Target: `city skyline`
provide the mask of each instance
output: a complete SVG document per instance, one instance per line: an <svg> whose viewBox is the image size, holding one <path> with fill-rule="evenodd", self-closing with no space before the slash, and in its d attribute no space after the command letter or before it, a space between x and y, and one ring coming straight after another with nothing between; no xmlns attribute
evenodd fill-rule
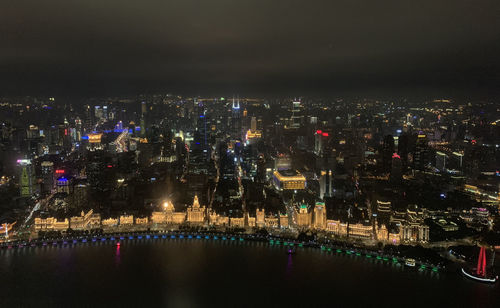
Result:
<svg viewBox="0 0 500 308"><path fill-rule="evenodd" d="M500 284L500 83L500 2L488 0L383 1L353 0L243 0L47 1L23 0L0 2L0 274L0 302L8 307L164 307L318 307L465 306L498 307Z"/></svg>

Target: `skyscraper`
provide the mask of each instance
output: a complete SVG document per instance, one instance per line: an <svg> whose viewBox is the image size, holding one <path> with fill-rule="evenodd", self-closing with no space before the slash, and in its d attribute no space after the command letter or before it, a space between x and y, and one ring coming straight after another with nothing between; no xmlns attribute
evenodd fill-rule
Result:
<svg viewBox="0 0 500 308"><path fill-rule="evenodd" d="M427 145L427 136L424 134L418 134L417 138L414 155L413 156L413 165L414 169L419 170L424 170L427 165L429 162L429 151Z"/></svg>
<svg viewBox="0 0 500 308"><path fill-rule="evenodd" d="M27 159L18 159L17 162L18 174L19 178L20 196L23 197L30 197L33 192L34 176L34 172L31 160Z"/></svg>
<svg viewBox="0 0 500 308"><path fill-rule="evenodd" d="M402 161L400 155L396 154L395 152L392 156L392 162L391 167L390 180L393 184L397 184L401 183L402 179Z"/></svg>
<svg viewBox="0 0 500 308"><path fill-rule="evenodd" d="M441 171L445 171L447 163L448 158L446 154L442 152L438 151L436 153L436 168L440 170Z"/></svg>
<svg viewBox="0 0 500 308"><path fill-rule="evenodd" d="M43 180L43 191L45 192L49 192L53 189L54 183L54 163L50 161L43 161L41 164L41 169Z"/></svg>
<svg viewBox="0 0 500 308"><path fill-rule="evenodd" d="M382 164L384 172L388 172L387 173L391 171L392 158L394 151L394 145L395 147L394 139L392 135L388 135L384 137L382 151Z"/></svg>
<svg viewBox="0 0 500 308"><path fill-rule="evenodd" d="M237 140L241 138L241 121L240 110L240 106L239 97L236 102L234 98L233 97L232 108L232 119L231 117L232 138Z"/></svg>

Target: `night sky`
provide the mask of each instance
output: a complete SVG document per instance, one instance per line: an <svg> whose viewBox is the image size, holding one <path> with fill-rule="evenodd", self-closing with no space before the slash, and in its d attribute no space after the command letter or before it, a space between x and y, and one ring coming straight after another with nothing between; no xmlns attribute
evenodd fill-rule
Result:
<svg viewBox="0 0 500 308"><path fill-rule="evenodd" d="M336 1L222 0L136 1L114 0L87 1L49 0L2 0L0 4L0 95L62 95L79 97L136 94L168 91L184 94L211 95L239 93L243 95L299 95L420 96L433 95L496 98L500 92L500 0L472 0L393 1L355 0Z"/></svg>

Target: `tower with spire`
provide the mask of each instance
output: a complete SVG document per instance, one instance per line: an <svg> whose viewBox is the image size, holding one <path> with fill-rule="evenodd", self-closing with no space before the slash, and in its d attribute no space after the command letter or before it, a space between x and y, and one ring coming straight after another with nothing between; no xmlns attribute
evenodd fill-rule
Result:
<svg viewBox="0 0 500 308"><path fill-rule="evenodd" d="M231 137L236 140L242 139L241 138L241 120L240 105L239 96L236 101L234 97L233 96L232 106L231 133Z"/></svg>

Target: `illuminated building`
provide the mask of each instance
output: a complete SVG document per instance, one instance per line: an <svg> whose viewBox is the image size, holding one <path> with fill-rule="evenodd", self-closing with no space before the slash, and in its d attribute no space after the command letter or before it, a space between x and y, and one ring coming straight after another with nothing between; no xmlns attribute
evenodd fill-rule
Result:
<svg viewBox="0 0 500 308"><path fill-rule="evenodd" d="M197 195L195 195L193 203L187 210L187 222L196 224L200 224L204 223L205 219L205 215L206 211L205 210L205 206L201 207L200 206L199 201Z"/></svg>
<svg viewBox="0 0 500 308"><path fill-rule="evenodd" d="M238 218L240 217L231 217L230 220L230 226L233 227L244 228L245 226L245 221L244 217Z"/></svg>
<svg viewBox="0 0 500 308"><path fill-rule="evenodd" d="M163 211L159 212L153 212L151 218L153 223L179 224L181 224L185 222L186 218L186 213L184 212L175 212L174 204L170 201L168 201L163 204Z"/></svg>
<svg viewBox="0 0 500 308"><path fill-rule="evenodd" d="M208 211L207 217L208 216L209 225L216 225L217 221L217 217L218 215L214 210L210 209Z"/></svg>
<svg viewBox="0 0 500 308"><path fill-rule="evenodd" d="M70 194L70 183L69 179L63 176L61 177L59 177L56 182L57 192L59 193L63 193Z"/></svg>
<svg viewBox="0 0 500 308"><path fill-rule="evenodd" d="M228 226L229 224L229 217L225 216L217 215L216 225L219 226Z"/></svg>
<svg viewBox="0 0 500 308"><path fill-rule="evenodd" d="M444 231L447 232L458 231L458 226L456 223L447 221L446 220L441 218L434 222Z"/></svg>
<svg viewBox="0 0 500 308"><path fill-rule="evenodd" d="M46 192L51 192L54 186L54 163L50 161L43 161L41 164L41 171L43 179L43 191Z"/></svg>
<svg viewBox="0 0 500 308"><path fill-rule="evenodd" d="M363 224L360 223L356 224L349 224L348 228L349 232L349 236L356 237L368 238L372 238L373 232L373 227L369 224Z"/></svg>
<svg viewBox="0 0 500 308"><path fill-rule="evenodd" d="M347 223L343 223L337 220L329 220L329 218L326 222L326 231L327 231L339 236L347 236L347 233L348 227Z"/></svg>
<svg viewBox="0 0 500 308"><path fill-rule="evenodd" d="M148 223L148 217L141 217L143 218L138 217L136 218L135 219L135 224L138 225L147 225Z"/></svg>
<svg viewBox="0 0 500 308"><path fill-rule="evenodd" d="M159 212L157 211L153 211L151 217L151 222L154 224L165 224L167 221L167 213L163 211Z"/></svg>
<svg viewBox="0 0 500 308"><path fill-rule="evenodd" d="M452 155L450 161L451 168L455 169L460 171L463 170L463 158L464 154L459 152L452 152Z"/></svg>
<svg viewBox="0 0 500 308"><path fill-rule="evenodd" d="M262 133L259 131L253 131L249 129L246 133L245 139L247 143L247 144L251 144L252 142L253 141L261 138L262 137Z"/></svg>
<svg viewBox="0 0 500 308"><path fill-rule="evenodd" d="M447 160L448 158L446 154L442 152L438 151L436 153L436 168L441 171L445 171L446 167Z"/></svg>
<svg viewBox="0 0 500 308"><path fill-rule="evenodd" d="M420 223L416 222L409 222L401 226L402 230L402 240L410 242L428 242L429 240L429 227Z"/></svg>
<svg viewBox="0 0 500 308"><path fill-rule="evenodd" d="M288 228L289 226L289 218L287 214L280 214L279 217L279 223L281 228Z"/></svg>
<svg viewBox="0 0 500 308"><path fill-rule="evenodd" d="M76 230L80 230L88 228L90 226L95 225L95 223L92 223L92 219L94 216L93 210L91 209L86 214L83 210L80 215L81 216L76 216L70 217L70 225L71 229ZM99 225L100 223L100 218L99 219Z"/></svg>
<svg viewBox="0 0 500 308"><path fill-rule="evenodd" d="M339 233L339 221L333 220L327 220L326 223L326 231L331 232L337 234Z"/></svg>
<svg viewBox="0 0 500 308"><path fill-rule="evenodd" d="M110 218L106 219L103 219L101 222L103 227L106 227L117 226L119 222L117 218Z"/></svg>
<svg viewBox="0 0 500 308"><path fill-rule="evenodd" d="M91 133L89 134L81 137L82 141L86 141L86 148L91 151L93 151L100 150L104 148L104 145L101 143L103 134L101 133Z"/></svg>
<svg viewBox="0 0 500 308"><path fill-rule="evenodd" d="M122 225L132 225L134 223L134 219L133 215L120 215L119 220L119 224Z"/></svg>
<svg viewBox="0 0 500 308"><path fill-rule="evenodd" d="M271 216L267 216L269 217L265 217L265 226L268 228L277 228L279 225L279 218L277 217Z"/></svg>
<svg viewBox="0 0 500 308"><path fill-rule="evenodd" d="M320 180L319 178L320 190L320 196L319 194L320 199L324 199L325 197L329 197L333 196L333 175L331 170L327 170L329 171L321 171Z"/></svg>
<svg viewBox="0 0 500 308"><path fill-rule="evenodd" d="M175 224L181 224L185 222L186 218L186 213L184 212L173 212L172 215L172 223Z"/></svg>
<svg viewBox="0 0 500 308"><path fill-rule="evenodd" d="M69 227L69 222L68 218L63 219L65 220L60 221L56 218L54 217L42 218L39 217L35 218L35 230L40 231L48 231L52 230L57 231L64 231L68 229Z"/></svg>
<svg viewBox="0 0 500 308"><path fill-rule="evenodd" d="M413 157L413 163L414 169L423 171L429 162L429 151L427 145L427 136L423 134L419 134L417 137L416 145L415 150Z"/></svg>
<svg viewBox="0 0 500 308"><path fill-rule="evenodd" d="M306 180L304 176L297 171L289 170L283 170L279 171L275 171L273 174L274 185L276 189L280 191L285 190L296 190L305 189L305 184Z"/></svg>
<svg viewBox="0 0 500 308"><path fill-rule="evenodd" d="M390 181L395 184L400 184L402 180L402 161L400 156L396 153L395 152L392 156L392 163L390 175Z"/></svg>
<svg viewBox="0 0 500 308"><path fill-rule="evenodd" d="M256 117L252 117L251 120L250 130L255 132L256 130L257 132L257 122Z"/></svg>
<svg viewBox="0 0 500 308"><path fill-rule="evenodd" d="M102 135L104 134L98 133L92 133L94 134L89 134L87 135L88 139L88 142L93 144L97 144L101 143Z"/></svg>
<svg viewBox="0 0 500 308"><path fill-rule="evenodd" d="M298 211L295 211L296 217L296 222L298 227L307 228L309 228L311 224L312 216L308 209L307 205L304 204L300 205L300 206Z"/></svg>
<svg viewBox="0 0 500 308"><path fill-rule="evenodd" d="M314 153L319 156L323 153L325 145L329 136L329 133L321 130L317 130L315 133L315 140Z"/></svg>
<svg viewBox="0 0 500 308"><path fill-rule="evenodd" d="M250 217L252 216L247 215L248 227L255 227L256 225L256 218L254 217Z"/></svg>
<svg viewBox="0 0 500 308"><path fill-rule="evenodd" d="M256 209L256 226L260 228L263 228L265 225L265 210L263 209Z"/></svg>
<svg viewBox="0 0 500 308"><path fill-rule="evenodd" d="M377 210L378 214L386 214L390 215L392 211L391 202L389 201L385 202L383 201L377 200Z"/></svg>
<svg viewBox="0 0 500 308"><path fill-rule="evenodd" d="M324 202L316 202L314 210L314 217L313 228L319 230L324 230L326 227L326 207Z"/></svg>
<svg viewBox="0 0 500 308"><path fill-rule="evenodd" d="M17 222L15 221L11 223L6 223L0 224L0 237L8 238L9 236L9 234L12 230L14 226Z"/></svg>
<svg viewBox="0 0 500 308"><path fill-rule="evenodd" d="M275 162L274 169L278 171L291 169L291 157L285 154L280 154L275 158Z"/></svg>
<svg viewBox="0 0 500 308"><path fill-rule="evenodd" d="M69 221L66 217L64 220L60 221L56 219L54 220L52 226L53 224L53 230L58 231L66 231L69 227Z"/></svg>
<svg viewBox="0 0 500 308"><path fill-rule="evenodd" d="M232 132L231 134L233 139L237 140L241 138L241 123L240 110L240 106L239 97L236 102L234 98L233 97L232 107L231 128Z"/></svg>
<svg viewBox="0 0 500 308"><path fill-rule="evenodd" d="M33 193L34 176L34 172L31 160L27 159L17 159L17 165L19 177L20 197L30 197Z"/></svg>
<svg viewBox="0 0 500 308"><path fill-rule="evenodd" d="M424 220L424 215L422 210L416 206L412 206L407 209L405 218L401 219L402 215L400 214L392 218L396 221L400 220L398 224L399 224L401 235L401 240L409 242L429 242L429 226L425 225Z"/></svg>

